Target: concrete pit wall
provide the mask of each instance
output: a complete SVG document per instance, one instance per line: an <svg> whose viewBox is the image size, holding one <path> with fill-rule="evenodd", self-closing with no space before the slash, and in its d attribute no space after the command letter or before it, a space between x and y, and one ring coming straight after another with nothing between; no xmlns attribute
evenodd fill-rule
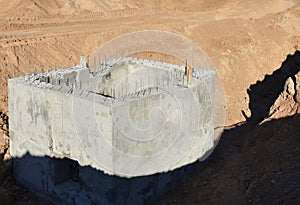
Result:
<svg viewBox="0 0 300 205"><path fill-rule="evenodd" d="M9 102L11 146L11 155L18 159L14 165L15 176L26 184L44 192L53 194L59 198L75 198L79 196L90 196L94 202L101 199L93 198L93 194L107 195L106 191L109 186L102 190L100 181L106 174L129 178L149 175L145 182L154 180L151 176L157 173L167 172L194 162L203 156L213 147L214 72L202 70L200 74L195 72L192 83L186 85L178 80L183 70L170 70L170 65L158 68L150 65L149 61L135 62L126 62L122 61L96 73L90 74L87 68L81 68L61 70L52 74L50 80L43 80L41 76L23 77L9 80ZM81 185L67 183L69 190L64 187L51 186L55 179L50 178L52 158L62 159L67 158L77 161L79 168ZM123 187L132 191L120 198L128 201L132 194L140 193L146 187L128 184ZM89 178L88 171L83 166L100 173L99 183ZM158 190L166 186L174 177L169 177L160 184L156 182L151 188ZM32 167L41 179L30 180L30 173L24 171L25 167ZM108 91L114 87L114 93L122 93L115 97L113 93L105 93L98 81ZM138 201L146 199L149 193L137 194ZM146 86L135 88L132 82L144 82ZM26 154L41 160L32 164L33 158L25 159ZM110 72L110 79L100 80ZM90 190L89 183L94 184ZM173 176L171 171L169 176Z"/></svg>
<svg viewBox="0 0 300 205"><path fill-rule="evenodd" d="M21 184L42 196L48 198L56 204L69 204L88 205L92 204L115 205L150 204L160 195L184 180L193 172L194 172L200 168L199 164L195 164L170 172L146 176L130 178L130 179L113 176L105 174L101 171L95 169L89 166L79 166L78 169L79 175L76 181L69 177L62 181L56 183L56 179L65 173L65 170L60 170L59 175L54 171L58 166L64 169L66 165L64 160L47 157L35 157L27 154L20 158L14 158L13 168L15 177Z"/></svg>

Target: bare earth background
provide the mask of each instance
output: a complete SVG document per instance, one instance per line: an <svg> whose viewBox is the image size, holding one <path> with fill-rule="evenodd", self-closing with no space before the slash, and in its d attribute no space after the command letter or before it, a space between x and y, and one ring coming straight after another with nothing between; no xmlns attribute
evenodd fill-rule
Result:
<svg viewBox="0 0 300 205"><path fill-rule="evenodd" d="M226 129L219 145L211 157L203 166L202 171L196 173L186 183L163 195L155 204L300 204L300 132L299 127L300 77L300 55L297 51L300 47L300 0L151 0L54 0L50 1L38 0L0 0L0 156L0 204L48 204L17 184L10 175L9 136L7 119L7 79L15 76L27 74L46 65L53 67L71 66L79 63L79 56L92 54L101 44L121 34L148 29L168 31L180 34L195 42L208 54L215 65L225 88L227 99L227 112Z"/></svg>

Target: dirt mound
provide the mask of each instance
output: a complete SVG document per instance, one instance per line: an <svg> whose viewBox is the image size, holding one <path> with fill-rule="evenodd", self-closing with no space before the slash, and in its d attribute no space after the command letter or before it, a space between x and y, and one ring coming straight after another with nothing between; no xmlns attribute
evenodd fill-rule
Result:
<svg viewBox="0 0 300 205"><path fill-rule="evenodd" d="M280 68L276 70L270 75L266 75L262 81L258 81L247 90L250 99L249 102L249 110L252 112L250 117L245 116L248 121L256 121L260 122L264 120L273 119L281 117L288 116L295 114L297 111L299 103L299 85L300 55L300 51L296 51L293 55L288 55L286 60L282 64Z"/></svg>
<svg viewBox="0 0 300 205"><path fill-rule="evenodd" d="M300 7L299 0L254 0L250 1L238 0L213 1L199 0L165 0L148 1L144 0L57 0L53 1L35 0L0 0L0 88L0 110L3 116L8 115L7 104L7 78L58 68L72 66L78 63L80 55L90 55L103 43L121 34L148 29L156 29L177 33L195 42L210 56L216 67L224 86L228 100L226 125L234 125L228 126L216 151L211 158L189 183L164 196L169 204L236 204L257 203L265 204L278 203L282 200L292 203L300 195L298 182L293 173L299 173L299 114L299 71L299 52L289 55L300 47ZM2 193L14 204L27 199L30 194L15 183L9 176L0 182L0 198ZM0 127L1 159L8 159L7 121L1 117L4 124ZM10 166L8 161L1 160L2 177L7 175ZM29 204L38 203L38 199L30 197Z"/></svg>
<svg viewBox="0 0 300 205"><path fill-rule="evenodd" d="M275 4L273 0L266 0L258 6L256 2L250 1L248 2L236 0L211 1L203 0L187 0L183 2L182 0L157 0L153 1L141 0L128 0L124 1L120 0L55 0L51 1L37 0L16 0L10 1L0 0L0 17L16 17L18 18L28 16L34 17L35 16L47 16L57 14L62 15L68 15L76 13L87 13L108 12L121 10L125 13L127 13L123 11L128 10L135 13L138 10L149 13L158 12L158 13L165 12L208 12L217 10L221 11L219 18L221 18L228 15L233 16L237 14L244 16L255 15L257 18L263 10L265 15L264 7L268 7L272 10L285 10L291 7L295 3L292 1L276 0ZM242 11L243 8L247 8L247 10ZM255 13L250 13L255 10Z"/></svg>
<svg viewBox="0 0 300 205"><path fill-rule="evenodd" d="M177 188L169 192L156 202L156 204L205 204L209 205L226 204L276 204L280 205L284 204L288 205L300 203L300 180L299 176L300 164L300 114L299 110L300 104L299 98L300 52L298 51L293 55L289 55L282 65L280 69L274 71L272 75L266 75L264 79L251 86L248 91L250 102L251 116L247 118L246 122L237 124L225 130L219 144L207 163L202 165L201 169L196 171L189 181Z"/></svg>
<svg viewBox="0 0 300 205"><path fill-rule="evenodd" d="M124 9L128 8L145 9L165 10L192 11L200 11L213 10L221 8L228 4L230 2L229 0L221 1L216 1L212 2L203 0L198 1L195 4L195 0L190 0L183 2L180 0L158 0L154 1L136 0L126 0L128 1L117 0L55 0L47 2L43 0L16 0L8 2L4 0L0 0L1 11L3 16L18 16L21 14L27 15L30 14L38 15L43 14L47 14L61 12L78 12L84 10L93 12L100 11L107 11Z"/></svg>
<svg viewBox="0 0 300 205"><path fill-rule="evenodd" d="M0 10L1 12L0 16L7 17L15 16L34 15L43 15L56 12L60 9L66 4L66 0L63 1L59 0L48 1L38 0L25 0L27 1L19 0L9 1L9 2L4 0L0 0Z"/></svg>
<svg viewBox="0 0 300 205"><path fill-rule="evenodd" d="M284 86L284 90L277 99L274 104L271 108L269 113L270 115L269 119L275 119L282 118L286 116L290 116L295 114L296 113L300 113L300 72L297 73L297 74L293 76L288 78Z"/></svg>

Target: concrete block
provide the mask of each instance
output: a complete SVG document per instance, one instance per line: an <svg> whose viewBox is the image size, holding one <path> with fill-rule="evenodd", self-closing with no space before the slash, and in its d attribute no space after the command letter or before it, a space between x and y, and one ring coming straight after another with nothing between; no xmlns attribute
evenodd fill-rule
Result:
<svg viewBox="0 0 300 205"><path fill-rule="evenodd" d="M214 95L215 71L194 68L191 81L187 83L184 74L184 67L158 62L150 62L142 59L120 58L106 61L109 67L101 68L94 73L90 73L87 67L75 67L47 73L42 73L38 76L29 76L9 79L9 119L11 138L11 155L15 158L14 171L16 177L34 188L46 193L50 193L59 198L67 198L68 203L81 203L86 200L107 204L128 201L120 204L130 204L133 200L141 201L153 196L176 177L171 171L195 162L212 149L214 142ZM155 173L170 173L162 182L158 182ZM105 190L101 186L103 180L112 181L118 185L110 185L106 181ZM37 178L33 179L26 167L32 167ZM143 181L145 186L139 185L139 180ZM79 181L68 179L78 177ZM97 177L91 179L93 172ZM97 193L101 195L106 197L97 197ZM135 177L146 177L141 180ZM79 163L77 167L73 162Z"/></svg>

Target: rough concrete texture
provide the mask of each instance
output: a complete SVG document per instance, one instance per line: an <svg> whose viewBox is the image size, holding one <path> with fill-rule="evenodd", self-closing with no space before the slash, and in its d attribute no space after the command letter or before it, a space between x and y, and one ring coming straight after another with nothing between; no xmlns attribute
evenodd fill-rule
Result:
<svg viewBox="0 0 300 205"><path fill-rule="evenodd" d="M17 179L24 184L33 188L53 195L70 203L88 196L87 200L107 204L108 197L94 197L107 195L107 187L122 194L122 190L109 186L110 181L123 186L124 190L129 190L120 200L128 199L129 204L135 201L140 202L153 195L173 180L177 172L166 175L159 183L153 174L167 172L191 163L206 156L213 146L214 126L213 119L214 97L214 71L201 69L193 71L189 83L185 74L186 68L164 63L128 58L110 60L101 64L97 72L90 73L88 68L83 66L16 78L9 80L9 100L11 148L11 154L14 159L14 173ZM143 184L139 184L139 178L134 178L130 182L123 183L124 179L118 177L132 178L132 177L149 176L142 179ZM90 178L91 174L85 170L93 170L94 178ZM97 183L97 179L106 181L101 189L102 182ZM132 195L143 192L144 188L148 190L144 194ZM116 175L116 178L107 175Z"/></svg>
<svg viewBox="0 0 300 205"><path fill-rule="evenodd" d="M193 73L192 81L189 85L184 78L184 68L168 64L135 59L124 58L111 60L102 65L97 73L90 74L87 68L78 67L71 69L65 69L55 72L17 78L9 80L9 103L10 117L11 151L12 157L21 157L27 152L34 156L47 156L60 158L67 157L77 161L83 166L89 165L106 173L126 177L142 176L172 170L195 161L203 156L213 145L213 114L214 72L207 70L199 70Z"/></svg>
<svg viewBox="0 0 300 205"><path fill-rule="evenodd" d="M190 84L184 82L184 68L156 62L125 58L111 60L102 65L97 73L89 73L88 68L77 67L72 69L66 69L55 72L17 78L9 80L9 103L10 117L11 151L12 157L21 157L27 152L34 156L47 156L60 158L67 157L77 161L83 166L89 165L106 173L126 177L142 176L172 170L195 161L203 156L213 145L213 114L214 72L206 70L195 72Z"/></svg>

